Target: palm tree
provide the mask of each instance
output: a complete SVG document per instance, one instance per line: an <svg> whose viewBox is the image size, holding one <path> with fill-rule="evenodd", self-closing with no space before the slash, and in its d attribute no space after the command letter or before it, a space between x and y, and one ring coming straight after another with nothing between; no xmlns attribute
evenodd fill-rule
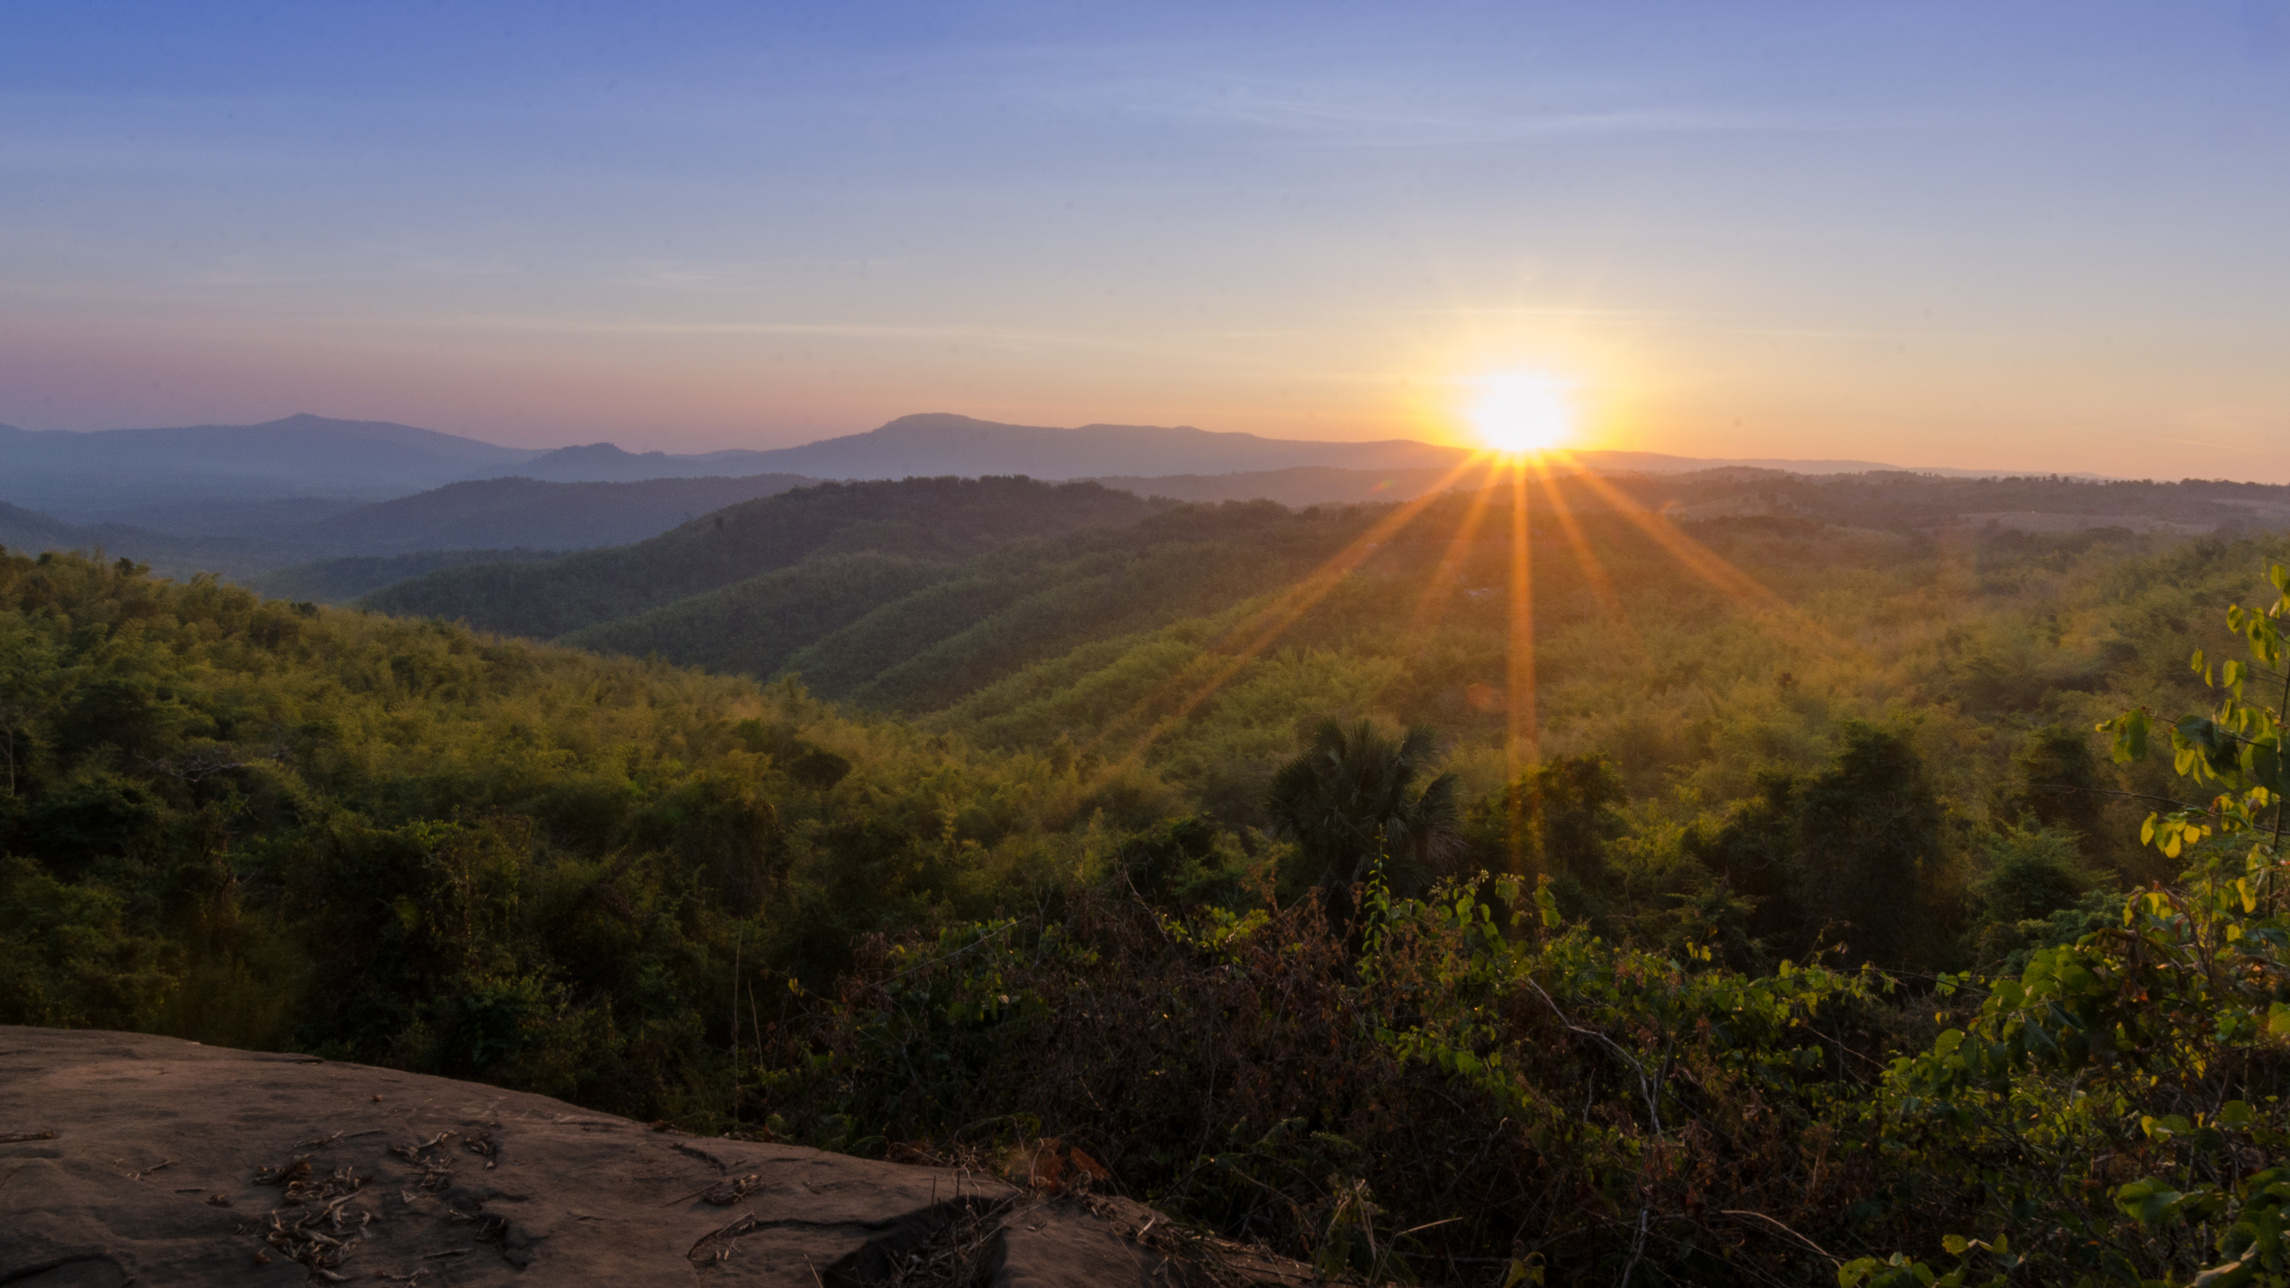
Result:
<svg viewBox="0 0 2290 1288"><path fill-rule="evenodd" d="M1424 887L1461 845L1455 775L1442 773L1416 791L1415 785L1435 750L1435 737L1429 728L1413 727L1396 744L1367 718L1346 726L1326 717L1312 731L1306 749L1276 773L1268 802L1277 832L1297 842L1304 864L1338 916L1349 916L1350 888L1366 879L1381 857L1386 880L1397 893L1412 894Z"/></svg>

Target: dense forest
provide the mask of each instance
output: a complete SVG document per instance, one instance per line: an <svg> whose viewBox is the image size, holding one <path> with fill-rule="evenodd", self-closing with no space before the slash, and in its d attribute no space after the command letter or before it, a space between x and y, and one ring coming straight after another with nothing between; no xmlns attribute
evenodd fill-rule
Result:
<svg viewBox="0 0 2290 1288"><path fill-rule="evenodd" d="M1413 510L1168 506L1091 486L986 480L828 487L751 502L626 551L430 574L371 602L566 642L521 641L430 618L324 608L71 556L0 558L0 1022L131 1028L476 1077L642 1117L868 1153L964 1160L1032 1135L1080 1142L1131 1192L1193 1225L1310 1258L1331 1275L1494 1282L2280 1282L2290 1134L2290 928L2282 921L2280 721L2283 538L1829 522L1782 489L1758 512L1553 505L1511 515L1509 493L1439 497ZM1529 585L1535 667L1505 665Z"/></svg>

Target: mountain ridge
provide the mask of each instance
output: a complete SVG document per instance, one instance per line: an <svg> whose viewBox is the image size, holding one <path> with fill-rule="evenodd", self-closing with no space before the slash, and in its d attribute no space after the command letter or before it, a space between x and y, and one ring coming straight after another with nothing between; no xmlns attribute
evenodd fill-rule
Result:
<svg viewBox="0 0 2290 1288"><path fill-rule="evenodd" d="M148 505L189 500L258 500L311 495L377 500L438 486L478 472L505 473L539 453L393 422L344 420L300 414L252 425L211 425L95 431L91 432L0 430L0 499L80 522L126 519Z"/></svg>
<svg viewBox="0 0 2290 1288"><path fill-rule="evenodd" d="M1045 480L1118 479L1123 484L1297 470L1446 471L1473 455L1473 449L1403 438L1355 441L1274 438L1194 427L1096 423L1074 427L1022 425L932 411L899 417L873 429L787 447L690 453L630 452L609 441L547 449L517 448L395 422L330 418L306 412L252 425L202 425L86 431L31 431L0 425L0 499L74 523L124 522L166 532L157 516L201 508L384 501L466 481L518 477L556 483L635 482L667 478L731 478L775 474L845 480L1022 475ZM1871 461L1695 457L1594 448L1571 454L1579 464L1604 472L1677 473L1715 468L1777 469L1804 475L1902 469ZM200 537L278 535L230 525L219 513ZM1380 489L1344 480L1326 500L1366 499ZM1968 477L2010 473L1922 466L1909 472ZM1291 489L1276 494L1291 502L1319 500Z"/></svg>

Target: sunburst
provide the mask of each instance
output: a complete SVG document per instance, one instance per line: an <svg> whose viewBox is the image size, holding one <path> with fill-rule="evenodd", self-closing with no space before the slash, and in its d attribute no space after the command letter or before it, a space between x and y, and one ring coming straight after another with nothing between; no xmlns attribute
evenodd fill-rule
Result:
<svg viewBox="0 0 2290 1288"><path fill-rule="evenodd" d="M1141 759L1153 745L1182 723L1457 483L1484 467L1484 482L1467 502L1438 565L1424 584L1398 637L1404 656L1417 653L1448 610L1491 504L1504 492L1510 503L1504 693L1504 758L1511 782L1539 762L1542 738L1538 711L1530 472L1557 529L1604 614L1639 653L1645 647L1630 624L1612 578L1593 549L1560 486L1560 475L1655 541L1656 546L1740 608L1754 610L1793 643L1836 656L1855 651L1783 598L1575 459L1564 447L1576 430L1566 382L1539 373L1515 372L1484 378L1471 416L1486 443L1411 501L1399 505L1319 566L1251 612L1117 718L1102 725L1090 744L1144 726L1124 753L1102 763L1106 780Z"/></svg>

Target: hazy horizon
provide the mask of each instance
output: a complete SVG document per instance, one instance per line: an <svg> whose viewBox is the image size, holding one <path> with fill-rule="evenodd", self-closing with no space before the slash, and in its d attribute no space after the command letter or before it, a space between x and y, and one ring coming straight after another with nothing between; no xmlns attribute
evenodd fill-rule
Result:
<svg viewBox="0 0 2290 1288"><path fill-rule="evenodd" d="M900 421L963 414L938 412L909 413L879 425L827 434L815 439L761 449L722 448L685 450L672 448L630 448L609 438L592 441L549 444L516 444L489 439L481 434L439 429L429 425L413 425L371 417L347 417L300 411L265 421L233 424L131 425L29 432L91 435L113 432L146 433L196 430L269 428L293 421L309 419L350 424L388 424L403 428L446 433L499 447L517 448L549 454L597 448L617 448L632 455L638 454L689 457L740 450L775 450L822 445L837 439L859 437L896 426ZM1910 471L1969 472L1944 462L1867 461L1841 457L1701 457L1639 449L1580 445L1567 454L1588 458L1616 454L1666 457L1683 461L1710 460L1723 463L1879 466ZM1322 443L1367 443L1379 440L1359 439L1311 439L1298 436L1208 429L1198 426L1153 426L1116 424L1100 421L1064 426L1029 425L979 421L983 425L1004 429L1046 430L1068 433L1103 431L1168 429L1255 437L1275 442ZM2032 475L2067 475L2096 478L2115 477L2064 469L2018 471ZM1196 468L1176 472L1187 477L1212 477ZM1426 441L1397 436L1383 441ZM1 422L0 428L25 429ZM1259 473L1263 470L1252 468L1239 473ZM988 468L985 473L1004 472Z"/></svg>
<svg viewBox="0 0 2290 1288"><path fill-rule="evenodd" d="M792 447L934 409L1016 424L1177 424L1278 438L1467 440L1474 379L1518 369L1563 381L1581 419L1574 445L1703 457L1868 459L1912 466L2290 481L2290 248L2290 3L2157 11L2126 5L1784 6L1750 13L1642 3L1588 12L1486 5L1162 7L1149 12L1026 5L890 6L800 17L707 4L579 15L514 5L471 15L392 7L318 13L124 4L22 13L0 58L0 421L33 430L263 422L296 412L395 421L527 448L611 440L632 451Z"/></svg>

